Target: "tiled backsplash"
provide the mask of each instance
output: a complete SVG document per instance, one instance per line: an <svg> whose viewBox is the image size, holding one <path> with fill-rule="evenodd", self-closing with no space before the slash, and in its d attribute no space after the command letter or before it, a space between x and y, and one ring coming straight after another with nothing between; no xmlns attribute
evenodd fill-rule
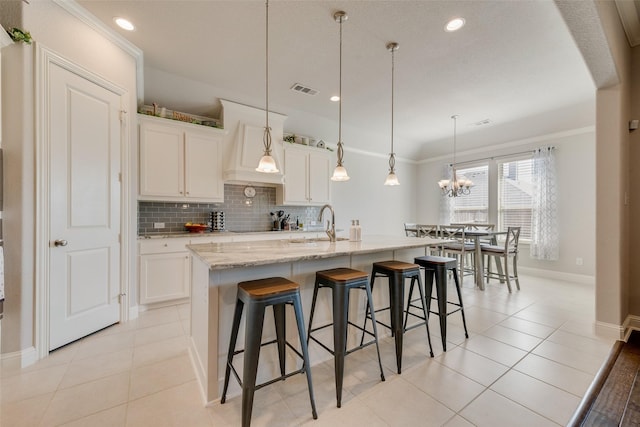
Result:
<svg viewBox="0 0 640 427"><path fill-rule="evenodd" d="M247 199L244 194L245 185L224 184L225 196L224 203L187 203L165 202L150 202L142 201L138 202L138 234L143 235L185 231L184 224L188 222L201 223L208 223L211 211L220 211L225 213L225 229L229 231L243 232L252 231L271 231L273 224L270 213L282 210L289 215L294 223L297 217L300 222L306 225L310 225L312 221L317 221L320 207L310 207L276 206L276 189L271 187L264 187L254 186L257 194L251 199ZM165 227L158 229L154 228L154 223L164 223Z"/></svg>

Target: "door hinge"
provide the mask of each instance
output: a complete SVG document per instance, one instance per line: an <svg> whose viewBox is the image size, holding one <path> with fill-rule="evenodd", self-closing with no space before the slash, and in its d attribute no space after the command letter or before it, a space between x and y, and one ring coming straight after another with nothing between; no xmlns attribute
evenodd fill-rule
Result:
<svg viewBox="0 0 640 427"><path fill-rule="evenodd" d="M122 173L118 173L118 181L121 182L122 182Z"/></svg>
<svg viewBox="0 0 640 427"><path fill-rule="evenodd" d="M119 118L121 122L124 122L127 112L126 110L120 110L119 113Z"/></svg>
<svg viewBox="0 0 640 427"><path fill-rule="evenodd" d="M119 232L118 237L118 243L122 243L121 239L121 235Z"/></svg>
<svg viewBox="0 0 640 427"><path fill-rule="evenodd" d="M126 293L120 293L118 296L118 300L121 305L123 301L123 299L126 295Z"/></svg>

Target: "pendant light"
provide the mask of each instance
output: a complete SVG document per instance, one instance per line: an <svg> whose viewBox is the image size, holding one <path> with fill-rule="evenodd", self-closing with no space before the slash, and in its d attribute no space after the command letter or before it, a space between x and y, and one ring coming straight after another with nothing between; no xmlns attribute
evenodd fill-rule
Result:
<svg viewBox="0 0 640 427"><path fill-rule="evenodd" d="M275 160L271 155L271 146L272 142L271 129L269 125L269 44L268 37L269 33L268 29L269 23L269 1L266 0L266 23L265 27L266 63L265 71L266 83L266 105L265 109L266 115L264 135L263 134L264 153L255 171L266 173L279 173Z"/></svg>
<svg viewBox="0 0 640 427"><path fill-rule="evenodd" d="M339 133L337 147L337 165L331 178L332 181L346 181L350 179L347 173L346 169L343 165L343 145L341 135L342 105L342 23L348 19L347 13L343 11L339 11L334 14L334 20L340 24L340 40L339 63Z"/></svg>
<svg viewBox="0 0 640 427"><path fill-rule="evenodd" d="M383 185L392 186L396 186L400 184L396 175L395 170L394 134L394 73L395 59L394 55L396 50L399 48L399 43L392 42L387 44L387 50L391 52L392 61L391 74L391 151L389 159L389 173Z"/></svg>

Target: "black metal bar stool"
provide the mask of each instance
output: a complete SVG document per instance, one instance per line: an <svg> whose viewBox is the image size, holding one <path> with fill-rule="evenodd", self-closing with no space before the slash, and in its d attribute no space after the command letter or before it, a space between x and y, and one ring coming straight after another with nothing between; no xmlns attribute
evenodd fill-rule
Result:
<svg viewBox="0 0 640 427"><path fill-rule="evenodd" d="M316 272L316 276L307 339L312 339L326 350L333 354L334 358L337 407L341 407L342 389L344 369L344 360L345 356L359 349L375 343L377 352L381 376L381 380L385 381L380 355L373 302L367 273L349 268L336 268ZM360 289L366 291L369 312L374 325L372 334L361 327L349 321L348 317L349 299L349 292L353 289ZM312 324L317 300L318 290L326 287L332 290L333 316L333 322L328 324L313 328ZM348 324L373 337L372 340L351 349L347 350L346 345ZM333 325L333 336L334 346L332 350L313 336L313 332L326 328Z"/></svg>
<svg viewBox="0 0 640 427"><path fill-rule="evenodd" d="M428 321L428 317L419 265L400 261L390 260L391 261L374 262L372 270L370 286L373 292L376 277L388 277L390 306L375 310L376 314L381 311L390 310L390 326L378 320L378 323L390 329L395 339L397 370L399 375L401 371L404 332L424 324L426 328L431 357L434 357L430 336ZM421 306L413 305L409 299L405 310L404 303L404 288L406 279L411 279L410 286L410 295L412 294L415 283L417 280L420 296ZM422 322L407 327L408 315L420 318ZM410 311L411 307L423 310L421 316ZM366 314L363 328L366 328L368 316ZM401 320L405 312L405 321Z"/></svg>
<svg viewBox="0 0 640 427"><path fill-rule="evenodd" d="M434 256L415 257L414 262L425 269L425 277L427 312L439 315L439 318L443 350L446 351L446 327L447 316L459 311L461 312L466 339L468 335L463 304L457 272L457 260L453 258ZM447 273L448 269L452 271L458 298L458 302L452 302L447 300ZM430 311L434 275L435 275L436 289L438 308L438 312ZM450 304L459 307L447 313L447 304ZM411 299L411 294L408 298Z"/></svg>
<svg viewBox="0 0 640 427"><path fill-rule="evenodd" d="M232 371L242 388L242 427L250 426L254 394L256 390L299 373L306 372L310 400L313 418L317 420L317 415L313 391L307 343L305 335L301 298L298 284L281 277L274 277L257 280L240 282L238 286L237 298L227 360L221 403L225 403L230 374ZM256 386L256 380L260 350L262 346L277 343L278 349L281 376ZM286 340L285 331L285 304L293 304L297 323L302 354ZM276 328L276 339L261 344L265 307L273 306L274 317ZM285 374L285 345L291 348L304 362L301 369ZM235 350L243 309L247 305L245 333L245 348L241 350ZM244 359L243 375L242 381L232 363L234 355L245 352Z"/></svg>

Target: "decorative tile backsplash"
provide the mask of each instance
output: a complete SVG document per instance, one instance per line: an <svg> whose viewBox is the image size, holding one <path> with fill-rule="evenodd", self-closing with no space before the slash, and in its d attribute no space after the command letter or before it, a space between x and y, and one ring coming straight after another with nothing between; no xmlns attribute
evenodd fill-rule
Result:
<svg viewBox="0 0 640 427"><path fill-rule="evenodd" d="M224 203L187 203L138 201L138 235L161 234L185 231L184 224L188 222L201 223L208 223L210 219L210 212L215 211L225 212L225 229L229 231L241 232L256 231L272 231L273 224L270 213L281 210L290 215L290 220L295 223L296 218L303 224L310 225L312 221L317 221L320 207L311 207L279 206L275 205L276 193L276 188L254 186L257 194L251 199L247 199L244 194L245 185L224 184L225 196ZM164 228L154 228L154 223L164 223Z"/></svg>

